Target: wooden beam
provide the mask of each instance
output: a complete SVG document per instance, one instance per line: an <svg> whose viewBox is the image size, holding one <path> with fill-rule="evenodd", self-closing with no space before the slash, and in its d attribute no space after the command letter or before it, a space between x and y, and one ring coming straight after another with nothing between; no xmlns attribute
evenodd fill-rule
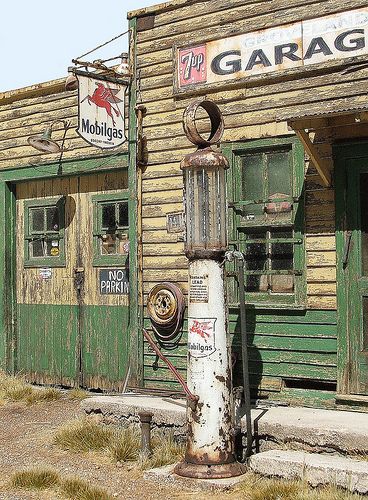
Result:
<svg viewBox="0 0 368 500"><path fill-rule="evenodd" d="M305 130L297 129L296 128L295 132L297 136L303 145L314 165L323 182L326 187L331 187L331 173L329 168L327 164L323 158L321 158L313 143L312 143L308 134Z"/></svg>

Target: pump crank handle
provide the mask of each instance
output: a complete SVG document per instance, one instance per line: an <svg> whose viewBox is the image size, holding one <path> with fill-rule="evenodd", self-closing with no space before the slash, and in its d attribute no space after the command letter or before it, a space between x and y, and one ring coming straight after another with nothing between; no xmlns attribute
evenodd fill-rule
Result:
<svg viewBox="0 0 368 500"><path fill-rule="evenodd" d="M162 353L150 336L146 329L143 329L143 334L146 339L151 347L159 358L163 360L167 365L174 375L183 388L189 399L195 403L197 403L199 398L190 391L184 379L183 378L174 366Z"/></svg>

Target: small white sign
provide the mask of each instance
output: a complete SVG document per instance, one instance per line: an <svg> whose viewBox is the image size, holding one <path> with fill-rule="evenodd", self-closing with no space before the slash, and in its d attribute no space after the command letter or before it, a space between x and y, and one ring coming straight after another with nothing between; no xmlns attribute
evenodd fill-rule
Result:
<svg viewBox="0 0 368 500"><path fill-rule="evenodd" d="M52 278L52 269L50 268L40 268L39 271L39 275L40 279L44 280L48 280Z"/></svg>
<svg viewBox="0 0 368 500"><path fill-rule="evenodd" d="M79 86L78 109L78 134L93 146L103 149L108 149L115 148L123 144L126 140L124 125L124 100L126 85L111 82L97 79L89 76L77 75Z"/></svg>

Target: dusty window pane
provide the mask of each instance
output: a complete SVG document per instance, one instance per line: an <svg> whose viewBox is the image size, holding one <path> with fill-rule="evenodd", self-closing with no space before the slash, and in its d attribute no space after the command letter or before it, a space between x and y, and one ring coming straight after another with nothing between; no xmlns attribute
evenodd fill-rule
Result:
<svg viewBox="0 0 368 500"><path fill-rule="evenodd" d="M30 255L33 257L43 257L44 255L43 240L39 239L41 240L37 240L30 242Z"/></svg>
<svg viewBox="0 0 368 500"><path fill-rule="evenodd" d="M103 204L102 207L102 227L105 228L109 229L114 228L116 227L115 208L115 204Z"/></svg>
<svg viewBox="0 0 368 500"><path fill-rule="evenodd" d="M57 207L47 207L46 210L46 230L49 231L58 231L59 229L59 211Z"/></svg>
<svg viewBox="0 0 368 500"><path fill-rule="evenodd" d="M120 227L124 227L128 226L128 205L125 201L125 203L119 203L119 225Z"/></svg>
<svg viewBox="0 0 368 500"><path fill-rule="evenodd" d="M44 229L44 209L42 208L38 208L34 209L31 209L31 230L34 231L43 231Z"/></svg>
<svg viewBox="0 0 368 500"><path fill-rule="evenodd" d="M103 255L107 255L116 254L116 235L114 234L107 234L103 236L101 246L101 254Z"/></svg>
<svg viewBox="0 0 368 500"><path fill-rule="evenodd" d="M247 240L261 240L260 242L254 243L246 243L245 262L246 271L264 271L267 267L266 238L266 232L259 232L255 233L247 233ZM247 275L246 280L246 287L247 291L259 292L263 291L267 291L267 276L262 274L255 275Z"/></svg>
<svg viewBox="0 0 368 500"><path fill-rule="evenodd" d="M289 152L275 152L267 154L268 174L268 180L269 190L268 195L270 196L274 195L278 193L284 193L287 197L287 195L291 195L292 190L291 187L291 165L289 157Z"/></svg>

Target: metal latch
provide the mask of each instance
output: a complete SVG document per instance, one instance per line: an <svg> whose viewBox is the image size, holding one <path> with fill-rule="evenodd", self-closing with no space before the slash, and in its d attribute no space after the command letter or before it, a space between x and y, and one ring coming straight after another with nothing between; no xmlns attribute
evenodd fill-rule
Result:
<svg viewBox="0 0 368 500"><path fill-rule="evenodd" d="M79 291L83 288L84 280L84 268L82 267L78 267L74 269L74 285L77 290L78 291Z"/></svg>

